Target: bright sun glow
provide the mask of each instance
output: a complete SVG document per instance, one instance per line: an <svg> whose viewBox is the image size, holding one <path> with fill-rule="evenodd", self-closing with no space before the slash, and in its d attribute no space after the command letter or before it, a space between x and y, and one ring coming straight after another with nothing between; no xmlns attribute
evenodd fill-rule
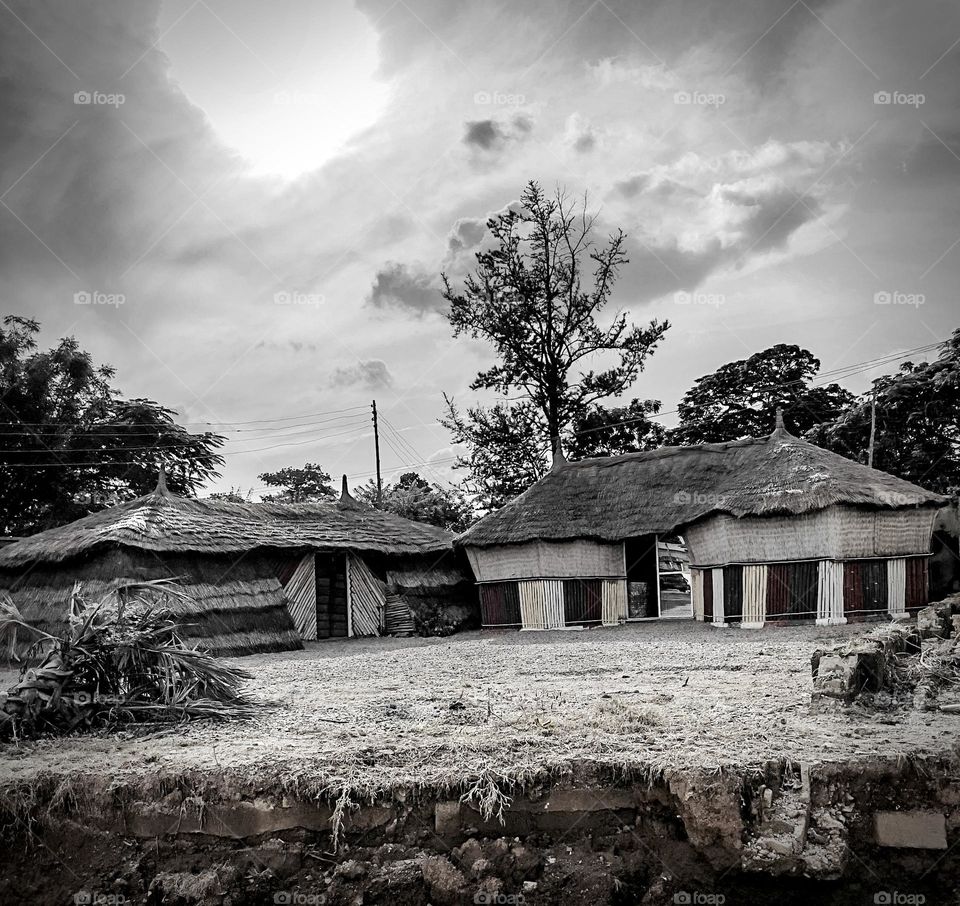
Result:
<svg viewBox="0 0 960 906"><path fill-rule="evenodd" d="M171 75L191 101L203 110L217 136L247 161L253 174L293 179L318 167L335 155L353 135L374 123L386 107L390 88L374 76L378 61L376 34L365 17L347 0L331 0L323 5L323 18L317 16L316 7L305 0L289 0L273 5L234 0L230 4L213 2L193 8L182 0L174 0L163 6L167 29L160 46L170 59Z"/></svg>

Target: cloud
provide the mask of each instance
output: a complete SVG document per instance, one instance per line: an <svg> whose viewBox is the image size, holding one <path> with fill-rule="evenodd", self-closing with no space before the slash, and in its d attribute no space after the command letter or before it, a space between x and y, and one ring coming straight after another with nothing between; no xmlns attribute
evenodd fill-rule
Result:
<svg viewBox="0 0 960 906"><path fill-rule="evenodd" d="M507 121L494 119L472 120L466 122L463 142L469 147L484 152L501 151L510 141L523 141L533 132L534 122L531 116L525 113L516 113Z"/></svg>
<svg viewBox="0 0 960 906"><path fill-rule="evenodd" d="M454 255L476 248L480 243L486 231L486 220L478 218L460 218L455 223L448 237L448 251Z"/></svg>
<svg viewBox="0 0 960 906"><path fill-rule="evenodd" d="M437 279L425 270L416 266L411 266L398 262L389 262L376 273L372 287L366 299L367 304L379 309L398 308L421 315L444 310L447 304L441 295Z"/></svg>
<svg viewBox="0 0 960 906"><path fill-rule="evenodd" d="M330 380L330 387L347 387L358 386L367 389L377 389L389 387L393 384L393 378L384 362L377 359L372 359L358 362L354 365L336 368L332 374Z"/></svg>
<svg viewBox="0 0 960 906"><path fill-rule="evenodd" d="M569 116L566 123L564 138L564 143L578 153L588 153L594 150L598 144L599 134L597 129L587 120L578 113L574 113Z"/></svg>

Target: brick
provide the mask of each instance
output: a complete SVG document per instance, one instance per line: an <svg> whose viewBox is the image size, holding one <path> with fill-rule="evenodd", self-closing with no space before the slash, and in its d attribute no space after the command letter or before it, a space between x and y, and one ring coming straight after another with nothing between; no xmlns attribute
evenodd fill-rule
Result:
<svg viewBox="0 0 960 906"><path fill-rule="evenodd" d="M945 816L939 812L923 810L910 811L881 811L875 813L875 833L877 842L880 846L901 848L924 849L947 849Z"/></svg>

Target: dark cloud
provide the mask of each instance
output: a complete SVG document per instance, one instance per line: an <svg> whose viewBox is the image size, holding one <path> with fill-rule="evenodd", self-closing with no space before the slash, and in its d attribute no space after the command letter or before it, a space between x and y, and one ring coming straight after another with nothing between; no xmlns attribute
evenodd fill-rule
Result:
<svg viewBox="0 0 960 906"><path fill-rule="evenodd" d="M394 381L384 361L375 359L357 362L355 365L336 368L331 376L330 387L340 387L357 386L367 389L377 389L389 387Z"/></svg>
<svg viewBox="0 0 960 906"><path fill-rule="evenodd" d="M509 141L522 141L532 133L534 126L534 120L527 114L517 113L509 121L490 119L466 121L463 142L468 146L484 152L500 151Z"/></svg>
<svg viewBox="0 0 960 906"><path fill-rule="evenodd" d="M438 282L434 276L422 269L397 262L389 262L376 273L369 295L365 300L367 304L379 309L394 308L403 309L420 315L445 310L446 304L441 295Z"/></svg>
<svg viewBox="0 0 960 906"><path fill-rule="evenodd" d="M456 221L448 237L448 250L450 254L455 255L472 249L478 246L486 231L486 220L478 218L461 218Z"/></svg>

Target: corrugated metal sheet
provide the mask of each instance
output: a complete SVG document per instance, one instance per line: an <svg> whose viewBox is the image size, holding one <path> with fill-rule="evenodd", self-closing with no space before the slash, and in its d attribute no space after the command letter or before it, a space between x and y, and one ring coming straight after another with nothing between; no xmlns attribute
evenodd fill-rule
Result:
<svg viewBox="0 0 960 906"><path fill-rule="evenodd" d="M602 580L596 579L572 579L563 582L563 600L565 625L575 625L587 623L602 622Z"/></svg>
<svg viewBox="0 0 960 906"><path fill-rule="evenodd" d="M918 609L927 605L929 594L927 557L914 557L906 559L905 568L905 606L908 611Z"/></svg>
<svg viewBox="0 0 960 906"><path fill-rule="evenodd" d="M518 583L514 582L480 584L479 590L481 609L481 622L484 627L513 627L521 625L520 601Z"/></svg>
<svg viewBox="0 0 960 906"><path fill-rule="evenodd" d="M844 618L844 606L843 602L844 586L844 573L843 564L832 560L820 561L820 566L818 578L817 619L824 623L839 623Z"/></svg>
<svg viewBox="0 0 960 906"><path fill-rule="evenodd" d="M610 580L603 580L602 587L602 621L604 625L618 625L627 619L627 607L626 582L620 578Z"/></svg>
<svg viewBox="0 0 960 906"><path fill-rule="evenodd" d="M743 567L742 606L742 619L744 624L763 624L766 618L767 569L766 565L753 565Z"/></svg>
<svg viewBox="0 0 960 906"><path fill-rule="evenodd" d="M728 623L742 622L743 608L743 567L739 565L731 565L723 568L723 585L724 621Z"/></svg>
<svg viewBox="0 0 960 906"><path fill-rule="evenodd" d="M782 620L788 618L790 611L790 568L788 563L769 564L767 572L767 592L766 611L768 620Z"/></svg>
<svg viewBox="0 0 960 906"><path fill-rule="evenodd" d="M789 574L790 602L790 618L803 620L816 619L818 603L818 587L819 561L808 561L790 564Z"/></svg>
<svg viewBox="0 0 960 906"><path fill-rule="evenodd" d="M844 562L844 613L848 620L858 620L866 616L886 612L888 597L887 560L859 560Z"/></svg>
<svg viewBox="0 0 960 906"><path fill-rule="evenodd" d="M887 603L888 613L892 614L905 613L906 575L906 561L902 558L888 560L887 567Z"/></svg>
<svg viewBox="0 0 960 906"><path fill-rule="evenodd" d="M712 611L714 623L723 623L725 603L724 598L724 578L723 569L716 568L711 570L712 590Z"/></svg>
<svg viewBox="0 0 960 906"><path fill-rule="evenodd" d="M705 622L713 622L713 570L707 569L702 571L703 605L703 618Z"/></svg>
<svg viewBox="0 0 960 906"><path fill-rule="evenodd" d="M563 585L561 581L536 580L519 582L521 622L524 629L549 629L562 628L564 624L563 601Z"/></svg>

